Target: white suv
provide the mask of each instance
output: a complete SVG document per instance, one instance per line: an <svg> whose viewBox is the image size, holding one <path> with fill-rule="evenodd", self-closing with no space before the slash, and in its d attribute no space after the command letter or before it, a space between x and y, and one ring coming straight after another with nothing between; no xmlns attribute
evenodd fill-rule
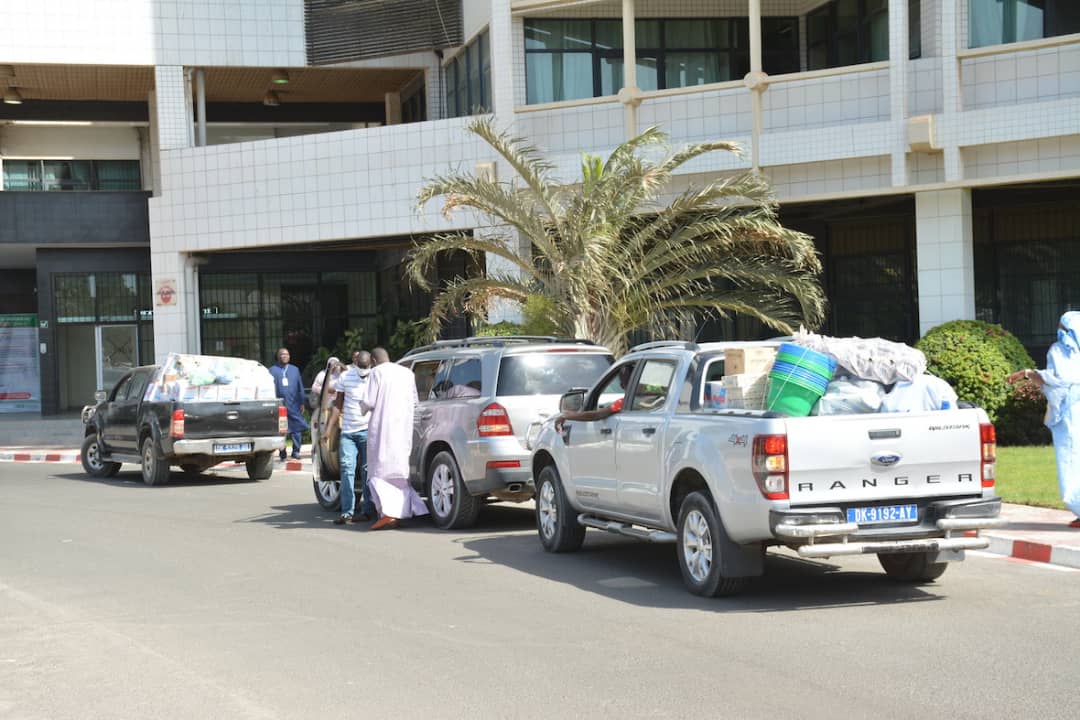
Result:
<svg viewBox="0 0 1080 720"><path fill-rule="evenodd" d="M560 395L571 389L589 387L614 363L611 351L587 341L539 337L512 336L508 337L477 337L439 342L410 351L400 362L414 371L420 403L416 415L411 464L413 486L426 497L434 523L443 529L473 526L485 498L521 502L534 497L530 455L524 440L530 427L558 411Z"/></svg>

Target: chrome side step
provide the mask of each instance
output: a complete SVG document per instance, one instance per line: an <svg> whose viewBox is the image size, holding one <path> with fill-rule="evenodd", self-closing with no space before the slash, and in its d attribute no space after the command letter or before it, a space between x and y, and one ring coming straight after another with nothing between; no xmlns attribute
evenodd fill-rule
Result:
<svg viewBox="0 0 1080 720"><path fill-rule="evenodd" d="M602 519L586 514L579 514L578 521L581 525L654 543L674 543L677 538L676 533L658 530L651 530L634 526L623 522Z"/></svg>

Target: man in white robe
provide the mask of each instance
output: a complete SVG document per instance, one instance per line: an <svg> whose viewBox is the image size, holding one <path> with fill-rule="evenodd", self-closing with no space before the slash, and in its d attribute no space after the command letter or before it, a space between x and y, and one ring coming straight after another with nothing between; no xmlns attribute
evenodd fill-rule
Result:
<svg viewBox="0 0 1080 720"><path fill-rule="evenodd" d="M369 486L381 517L371 526L373 530L398 527L401 519L428 513L424 502L411 486L409 482L414 413L418 400L413 373L409 369L390 361L387 351L383 348L377 348L371 353L375 366L369 374L366 389L359 402L364 412L370 412L367 441Z"/></svg>

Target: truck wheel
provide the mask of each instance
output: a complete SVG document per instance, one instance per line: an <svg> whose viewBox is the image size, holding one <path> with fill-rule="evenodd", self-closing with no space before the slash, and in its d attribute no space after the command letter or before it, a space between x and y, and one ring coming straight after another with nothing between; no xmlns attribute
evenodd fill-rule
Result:
<svg viewBox="0 0 1080 720"><path fill-rule="evenodd" d="M911 553L878 554L879 563L891 579L902 582L915 583L930 582L940 577L947 569L948 563L944 562L934 563L930 562L928 553L915 552Z"/></svg>
<svg viewBox="0 0 1080 720"><path fill-rule="evenodd" d="M121 463L117 462L104 461L101 456L100 446L96 433L85 436L81 447L80 456L81 463L85 471L93 477L106 478L115 476L121 467Z"/></svg>
<svg viewBox="0 0 1080 720"><path fill-rule="evenodd" d="M720 521L709 497L700 492L692 492L684 499L679 512L678 535L678 556L680 569L686 586L691 593L709 597L734 595L745 589L747 579L740 577L735 578L722 576L719 549L719 543L723 532Z"/></svg>
<svg viewBox="0 0 1080 720"><path fill-rule="evenodd" d="M483 500L472 496L465 487L459 468L452 454L447 451L440 451L433 459L428 468L427 477L427 504L433 520L436 526L445 529L454 529L471 527L476 523Z"/></svg>
<svg viewBox="0 0 1080 720"><path fill-rule="evenodd" d="M535 500L537 527L540 540L545 550L556 553L577 551L582 546L587 529L578 522L576 513L568 501L557 470L554 465L548 465L540 473L537 480L536 496Z"/></svg>
<svg viewBox="0 0 1080 720"><path fill-rule="evenodd" d="M340 481L336 480L320 480L313 480L313 487L314 493L319 504L323 509L330 511L339 511L341 506L340 491Z"/></svg>
<svg viewBox="0 0 1080 720"><path fill-rule="evenodd" d="M168 481L170 473L170 464L158 456L153 437L148 436L143 439L141 448L142 464L142 477L145 484L149 486L159 486L164 484Z"/></svg>
<svg viewBox="0 0 1080 720"><path fill-rule="evenodd" d="M273 453L269 452L257 453L253 458L248 459L245 464L249 479L255 481L269 479L273 472Z"/></svg>

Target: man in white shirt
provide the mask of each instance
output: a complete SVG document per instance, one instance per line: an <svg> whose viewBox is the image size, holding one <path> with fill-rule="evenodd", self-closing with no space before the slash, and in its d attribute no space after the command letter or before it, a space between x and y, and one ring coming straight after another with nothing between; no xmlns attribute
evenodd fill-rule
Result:
<svg viewBox="0 0 1080 720"><path fill-rule="evenodd" d="M367 475L367 438L370 413L361 407L360 400L365 396L372 356L366 351L354 352L354 362L338 379L336 385L337 394L336 403L341 413L341 427L339 448L341 515L333 522L340 524L369 520L377 513L371 497ZM360 477L361 501L360 512L354 516L356 497L354 482L358 473Z"/></svg>

